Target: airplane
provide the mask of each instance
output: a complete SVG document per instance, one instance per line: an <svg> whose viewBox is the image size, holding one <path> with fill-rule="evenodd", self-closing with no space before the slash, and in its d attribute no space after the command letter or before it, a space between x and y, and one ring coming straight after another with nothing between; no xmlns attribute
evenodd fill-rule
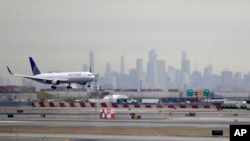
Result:
<svg viewBox="0 0 250 141"><path fill-rule="evenodd" d="M71 85L69 84L74 83L76 83L82 85L86 85L87 83L89 88L90 87L90 83L95 80L95 76L92 71L91 66L89 72L62 72L46 73L42 73L39 69L32 57L29 57L29 59L33 75L33 76L24 75L18 74L13 73L7 65L8 72L12 75L29 79L36 81L40 83L47 84L51 84L51 88L54 89L56 89L56 85L63 84L68 84L67 89L72 89Z"/></svg>

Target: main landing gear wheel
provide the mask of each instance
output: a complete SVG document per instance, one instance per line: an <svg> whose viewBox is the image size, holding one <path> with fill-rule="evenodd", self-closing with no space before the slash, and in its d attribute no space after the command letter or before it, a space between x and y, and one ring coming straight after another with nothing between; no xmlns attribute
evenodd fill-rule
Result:
<svg viewBox="0 0 250 141"><path fill-rule="evenodd" d="M67 89L72 89L72 87L71 86L67 86Z"/></svg>

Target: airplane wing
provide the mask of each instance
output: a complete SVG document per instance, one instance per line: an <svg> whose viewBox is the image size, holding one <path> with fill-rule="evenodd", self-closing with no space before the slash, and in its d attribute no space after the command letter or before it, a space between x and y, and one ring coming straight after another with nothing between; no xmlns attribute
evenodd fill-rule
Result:
<svg viewBox="0 0 250 141"><path fill-rule="evenodd" d="M43 83L48 84L52 84L53 82L54 81L60 81L60 83L68 83L68 79L57 79L55 80L56 79L46 78L40 78L33 76L22 75L13 73L7 65L8 72L13 75L19 77L21 77L29 79Z"/></svg>
<svg viewBox="0 0 250 141"><path fill-rule="evenodd" d="M8 72L12 75L20 77L26 77L24 78L29 77L31 76L22 75L13 73L7 65Z"/></svg>

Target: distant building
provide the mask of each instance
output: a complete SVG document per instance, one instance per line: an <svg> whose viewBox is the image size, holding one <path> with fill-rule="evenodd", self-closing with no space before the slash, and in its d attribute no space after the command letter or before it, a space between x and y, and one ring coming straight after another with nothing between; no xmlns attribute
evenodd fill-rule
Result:
<svg viewBox="0 0 250 141"><path fill-rule="evenodd" d="M204 68L204 71L203 80L201 84L204 84L201 86L208 89L212 89L216 86L213 86L213 83L211 83L213 78L212 65L208 65L208 66Z"/></svg>
<svg viewBox="0 0 250 141"><path fill-rule="evenodd" d="M106 65L106 70L104 76L104 84L107 85L112 85L113 81L112 74L111 65L112 64L108 63Z"/></svg>
<svg viewBox="0 0 250 141"><path fill-rule="evenodd" d="M165 90L167 89L167 85L166 81L167 82L166 67L166 62L163 60L158 60L157 63L157 68L156 77L157 77L156 79L158 88L163 89L161 90Z"/></svg>
<svg viewBox="0 0 250 141"><path fill-rule="evenodd" d="M156 81L157 65L157 55L155 50L151 50L148 55L149 59L147 65L147 76L146 81L148 85L148 88L155 88L156 86Z"/></svg>
<svg viewBox="0 0 250 141"><path fill-rule="evenodd" d="M138 83L136 79L136 69L130 69L129 73L128 77L129 75L128 82L128 88L131 89L137 89L137 85Z"/></svg>
<svg viewBox="0 0 250 141"><path fill-rule="evenodd" d="M187 58L186 56L186 52L184 51L182 51L181 67L181 71L184 73L190 74L190 62Z"/></svg>
<svg viewBox="0 0 250 141"><path fill-rule="evenodd" d="M167 82L167 84L168 89L171 89L180 88L178 87L176 82L178 81L176 81L177 75L177 71L174 67L170 66L168 66Z"/></svg>
<svg viewBox="0 0 250 141"><path fill-rule="evenodd" d="M121 62L120 75L124 75L125 74L124 71L125 73L124 60L124 56L121 56Z"/></svg>
<svg viewBox="0 0 250 141"><path fill-rule="evenodd" d="M91 67L92 71L95 72L95 68L94 59L94 53L95 52L91 51L89 53L89 67Z"/></svg>
<svg viewBox="0 0 250 141"><path fill-rule="evenodd" d="M143 60L141 59L137 59L136 62L136 87L138 90L138 92L141 87L142 85L143 80L144 82L145 80L143 76Z"/></svg>
<svg viewBox="0 0 250 141"><path fill-rule="evenodd" d="M203 84L202 77L201 72L200 72L196 70L195 72L194 70L191 76L191 87L192 89L196 89L197 90L202 88L202 82Z"/></svg>
<svg viewBox="0 0 250 141"><path fill-rule="evenodd" d="M204 68L204 77L207 78L211 77L213 75L212 66L211 64L209 65L208 66Z"/></svg>
<svg viewBox="0 0 250 141"><path fill-rule="evenodd" d="M221 72L221 80L222 88L227 91L231 91L231 89L233 85L233 75L232 71L226 70L225 70Z"/></svg>
<svg viewBox="0 0 250 141"><path fill-rule="evenodd" d="M186 52L184 51L182 51L181 66L182 80L181 78L182 82L181 87L183 90L186 90L186 88L190 87L190 62L187 58L186 56Z"/></svg>

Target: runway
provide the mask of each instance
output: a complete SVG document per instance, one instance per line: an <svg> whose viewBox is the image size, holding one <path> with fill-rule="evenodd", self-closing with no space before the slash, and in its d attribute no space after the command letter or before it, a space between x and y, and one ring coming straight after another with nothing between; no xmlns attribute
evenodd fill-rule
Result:
<svg viewBox="0 0 250 141"><path fill-rule="evenodd" d="M94 120L56 120L50 119L46 120L10 120L0 121L1 126L35 126L39 127L40 126L55 126L68 127L66 126L75 127L81 127L85 126L86 127L90 126L99 127L162 127L181 128L186 127L190 128L201 127L224 128L228 128L230 124L235 124L234 119L222 118L213 120L208 118L177 118L177 119L155 120L108 120L104 119ZM242 119L238 120L238 123L244 124L248 124L249 123L249 119L243 118Z"/></svg>
<svg viewBox="0 0 250 141"><path fill-rule="evenodd" d="M61 140L80 141L78 140L94 141L119 140L117 141L134 140L154 140L159 141L163 140L180 141L193 141L197 140L209 141L213 140L220 141L229 140L228 133L230 124L250 124L250 111L246 110L227 110L223 111L207 110L192 110L188 109L184 110L175 110L172 115L169 115L169 109L142 109L116 109L116 119L100 119L99 110L95 109L84 110L80 109L26 109L21 113L17 113L16 109L7 109L1 109L0 118L0 133L1 139L12 140L18 138L21 140L40 140L45 137L49 140ZM220 130L224 131L223 137L215 137L211 136L211 129ZM140 114L143 118L140 120L131 120L130 113ZM184 116L189 112L195 112L196 116L194 117ZM44 118L40 117L41 112L47 115ZM7 114L13 114L14 118L8 118ZM36 129L30 133L27 128ZM53 129L54 127L55 131L48 131L48 129ZM232 115L237 112L237 117ZM26 131L20 132L23 128ZM174 133L174 131L183 133ZM185 133L194 131L194 133ZM42 133L38 132L40 129ZM202 133L195 133L199 131ZM111 132L107 132L108 129Z"/></svg>
<svg viewBox="0 0 250 141"><path fill-rule="evenodd" d="M26 134L22 133L14 134L6 134L0 133L0 136L2 140L11 140L26 141L43 140L47 140L47 141L51 140L56 141L63 141L61 140L68 141L229 141L229 137L187 137L167 136L130 136L118 135L120 136L114 135L88 135L82 134L84 135L68 134Z"/></svg>
<svg viewBox="0 0 250 141"><path fill-rule="evenodd" d="M126 118L130 117L129 113L134 113L138 114L143 115L143 119L149 119L156 118L156 119L168 116L168 115L171 111L175 118L176 117L181 117L185 116L186 113L191 112L195 112L197 117L232 117L233 113L237 113L239 117L250 117L250 110L237 110L239 109L232 110L228 110L218 111L214 109L203 110L199 109L177 109L171 110L170 108L154 109L139 109L133 108L135 109L115 109L115 112L119 119L122 118ZM35 115L45 114L51 116L75 116L89 118L87 117L93 118L98 117L99 119L99 109L89 108L91 109L85 109L77 108L79 109L65 108L28 108L24 109L20 108L3 108L5 109L0 109L0 118L5 116L7 114L15 114L16 116L20 116L31 117ZM24 111L21 113L17 113L17 109L21 109Z"/></svg>
<svg viewBox="0 0 250 141"><path fill-rule="evenodd" d="M219 111L196 111L192 110L191 112L195 112L197 116L193 117L187 117L184 115L190 111L180 111L178 110L174 111L171 117L168 110L160 112L156 110L135 110L137 109L129 110L116 110L116 119L110 120L104 119L100 119L98 111L94 110L90 110L84 111L80 109L76 110L70 110L66 109L62 110L60 109L56 110L32 109L27 109L22 113L16 113L16 110L10 109L6 109L0 113L0 124L5 125L14 126L12 125L21 126L27 125L36 126L47 126L51 125L62 126L92 126L99 127L103 126L116 127L124 126L122 127L146 127L144 126L153 127L193 127L203 127L224 128L228 128L230 124L235 124L235 122L239 123L244 124L250 123L249 116L250 118L250 111L245 110L241 110L237 111L238 117L233 117L234 110ZM138 114L142 116L142 120L131 120L130 113L134 113ZM6 114L13 114L14 118L8 118ZM41 118L40 115L41 113L45 114L47 118Z"/></svg>

